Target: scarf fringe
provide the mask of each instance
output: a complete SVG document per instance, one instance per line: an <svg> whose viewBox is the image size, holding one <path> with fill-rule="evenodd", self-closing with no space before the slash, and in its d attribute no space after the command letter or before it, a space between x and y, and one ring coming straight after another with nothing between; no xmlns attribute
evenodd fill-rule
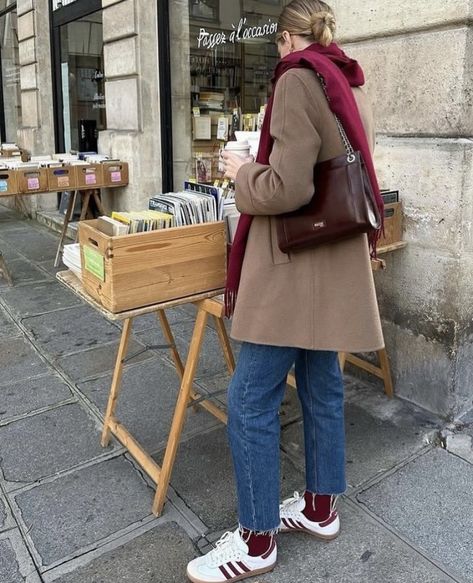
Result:
<svg viewBox="0 0 473 583"><path fill-rule="evenodd" d="M227 319L230 319L233 315L235 308L237 296L237 290L231 290L227 288L224 295L225 303L225 315Z"/></svg>
<svg viewBox="0 0 473 583"><path fill-rule="evenodd" d="M369 233L368 237L370 249L370 255L372 259L378 259L378 253L377 255L378 246L380 239L385 235L384 226L384 222L382 227L376 230Z"/></svg>

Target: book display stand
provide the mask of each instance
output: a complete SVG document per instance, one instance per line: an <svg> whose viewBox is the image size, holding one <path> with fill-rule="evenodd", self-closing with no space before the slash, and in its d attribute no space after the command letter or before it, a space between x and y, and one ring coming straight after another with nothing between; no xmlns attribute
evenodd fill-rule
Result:
<svg viewBox="0 0 473 583"><path fill-rule="evenodd" d="M57 278L73 292L110 321L124 321L105 415L101 442L103 447L107 447L113 434L155 483L157 487L152 510L157 517L162 513L188 406L201 406L225 424L227 420L226 414L213 403L196 392L193 384L209 316L214 319L220 343L229 372L233 373L235 364L227 333L224 324L224 303L214 296L224 290L214 291L114 314L108 311L85 292L80 281L69 270L57 273ZM158 465L124 425L116 418L115 413L120 393L120 388L124 364L130 358L127 354L132 325L135 317L155 312L167 343L159 348L169 348L180 382L180 387L162 465ZM166 314L167 309L192 302L197 308L195 323L185 366L180 356Z"/></svg>

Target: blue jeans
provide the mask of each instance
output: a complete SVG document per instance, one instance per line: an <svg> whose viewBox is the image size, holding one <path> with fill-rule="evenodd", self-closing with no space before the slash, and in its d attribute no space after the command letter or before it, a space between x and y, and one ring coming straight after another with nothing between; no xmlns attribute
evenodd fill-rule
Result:
<svg viewBox="0 0 473 583"><path fill-rule="evenodd" d="M287 374L295 363L297 392L302 408L304 428L306 479L306 489L313 493L338 495L345 491L345 446L343 381L336 352L316 351L243 343L235 372L229 387L228 406L228 433L236 479L239 520L241 526L253 531L271 531L279 527L280 479L280 430L279 411L285 392Z"/></svg>

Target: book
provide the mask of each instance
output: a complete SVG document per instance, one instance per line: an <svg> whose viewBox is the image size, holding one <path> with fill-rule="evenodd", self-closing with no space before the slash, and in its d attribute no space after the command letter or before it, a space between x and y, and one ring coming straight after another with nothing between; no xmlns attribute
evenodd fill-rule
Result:
<svg viewBox="0 0 473 583"><path fill-rule="evenodd" d="M98 223L97 224L100 231L109 236L117 236L124 235L128 234L129 227L122 222L107 216L102 216L97 219Z"/></svg>

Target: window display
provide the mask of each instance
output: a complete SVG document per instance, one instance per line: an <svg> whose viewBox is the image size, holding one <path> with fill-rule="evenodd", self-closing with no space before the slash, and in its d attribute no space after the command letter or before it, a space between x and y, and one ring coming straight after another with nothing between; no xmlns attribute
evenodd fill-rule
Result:
<svg viewBox="0 0 473 583"><path fill-rule="evenodd" d="M228 140L235 140L239 131L247 132L243 137L255 146L255 133L260 129L271 87L271 77L278 58L275 37L278 17L282 8L287 2L283 0L180 0L170 3L172 93L173 109L174 175L175 187L180 188L184 180L191 178L200 182L211 183L223 178L218 165L220 152Z"/></svg>

